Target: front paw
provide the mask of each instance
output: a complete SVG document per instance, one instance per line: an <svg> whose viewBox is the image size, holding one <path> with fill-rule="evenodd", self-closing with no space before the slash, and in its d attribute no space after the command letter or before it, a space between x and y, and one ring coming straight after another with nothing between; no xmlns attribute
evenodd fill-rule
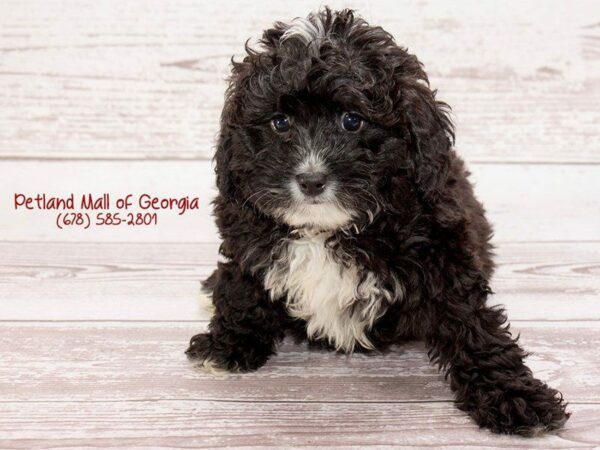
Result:
<svg viewBox="0 0 600 450"><path fill-rule="evenodd" d="M204 369L210 372L224 372L226 370L221 363L217 363L215 359L212 355L213 353L212 336L208 333L202 333L192 337L188 348L185 352L189 361L193 362L196 366Z"/></svg>
<svg viewBox="0 0 600 450"><path fill-rule="evenodd" d="M508 376L506 380L499 380L491 385L480 386L472 392L467 392L468 401L458 403L461 409L466 409L476 422L482 427L488 428L495 433L516 434L528 437L539 435L562 427L567 420L570 414L565 411L566 405L563 401L562 394L538 380L531 377L520 377L512 378Z"/></svg>
<svg viewBox="0 0 600 450"><path fill-rule="evenodd" d="M212 373L235 372L247 372L257 369L266 363L268 357L257 352L253 349L231 343L219 342L211 333L202 333L192 337L189 347L185 352L189 360L198 366Z"/></svg>

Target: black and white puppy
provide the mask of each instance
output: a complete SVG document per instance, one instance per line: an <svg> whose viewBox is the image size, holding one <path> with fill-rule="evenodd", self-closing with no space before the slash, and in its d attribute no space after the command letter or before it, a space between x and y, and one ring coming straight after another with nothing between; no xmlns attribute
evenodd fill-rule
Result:
<svg viewBox="0 0 600 450"><path fill-rule="evenodd" d="M227 259L204 284L211 291L215 312L207 332L193 337L187 355L205 365L231 371L251 371L265 364L285 334L343 352L380 350L412 338L425 340L432 360L447 374L459 405L481 426L497 432L531 435L560 427L568 418L561 394L535 378L523 361L525 354L507 328L503 309L486 305L493 266L490 241L491 228L467 178L463 162L452 149L453 129L446 105L436 100L420 62L380 27L372 27L349 11L333 12L327 9L289 24L277 23L263 34L260 52L249 48L243 62L234 62L221 121L221 130L215 158L219 194L215 201L215 216L222 238L221 253Z"/></svg>

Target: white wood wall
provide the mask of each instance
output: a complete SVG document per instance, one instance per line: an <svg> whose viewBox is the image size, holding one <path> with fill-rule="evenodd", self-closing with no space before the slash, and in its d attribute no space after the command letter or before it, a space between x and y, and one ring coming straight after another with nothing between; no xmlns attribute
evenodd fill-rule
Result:
<svg viewBox="0 0 600 450"><path fill-rule="evenodd" d="M198 300L199 280L210 272L217 258L218 238L209 212L214 183L210 161L231 55L241 56L244 40L257 37L273 20L287 20L319 7L319 2L106 0L102 1L1 0L0 9L0 448L77 447L359 446L378 445L591 448L600 445L600 47L600 1L382 1L330 2L332 7L352 6L371 22L382 25L424 62L440 98L453 106L458 148L469 164L477 190L495 226L499 268L495 278L493 302L505 304L515 330L532 354L528 362L539 376L564 392L574 416L559 434L534 440L495 436L480 430L452 405L448 385L428 362L422 345L407 345L387 355L350 357L314 352L286 342L279 355L257 374L217 377L191 370L183 354L189 337L207 325ZM57 230L51 213L13 211L13 193L64 195L70 193L150 193L167 196L201 196L201 210L184 214L160 213L158 227Z"/></svg>

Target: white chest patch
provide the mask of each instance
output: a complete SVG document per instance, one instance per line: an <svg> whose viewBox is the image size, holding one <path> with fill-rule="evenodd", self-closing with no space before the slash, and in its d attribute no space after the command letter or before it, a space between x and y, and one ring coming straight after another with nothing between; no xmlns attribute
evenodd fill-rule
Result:
<svg viewBox="0 0 600 450"><path fill-rule="evenodd" d="M288 241L282 253L266 274L264 283L273 300L285 298L290 315L307 321L307 333L309 337L326 339L339 350L351 352L357 343L366 348L374 348L366 334L371 328L376 319L385 311L385 306L396 300L401 294L399 283L395 282L393 292L383 288L380 281L374 273L361 271L354 265L347 266L339 263L325 246L327 235L322 233Z"/></svg>

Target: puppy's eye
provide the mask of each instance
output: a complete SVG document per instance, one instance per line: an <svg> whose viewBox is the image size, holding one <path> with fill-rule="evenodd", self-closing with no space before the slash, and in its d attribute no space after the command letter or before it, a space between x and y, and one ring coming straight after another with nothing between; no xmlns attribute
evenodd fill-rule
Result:
<svg viewBox="0 0 600 450"><path fill-rule="evenodd" d="M272 128L276 131L280 133L284 133L290 130L290 120L288 116L284 115L281 114L274 117L271 121Z"/></svg>
<svg viewBox="0 0 600 450"><path fill-rule="evenodd" d="M354 113L348 112L342 113L341 124L342 128L346 131L350 132L354 132L359 131L363 124L363 119L358 115Z"/></svg>

